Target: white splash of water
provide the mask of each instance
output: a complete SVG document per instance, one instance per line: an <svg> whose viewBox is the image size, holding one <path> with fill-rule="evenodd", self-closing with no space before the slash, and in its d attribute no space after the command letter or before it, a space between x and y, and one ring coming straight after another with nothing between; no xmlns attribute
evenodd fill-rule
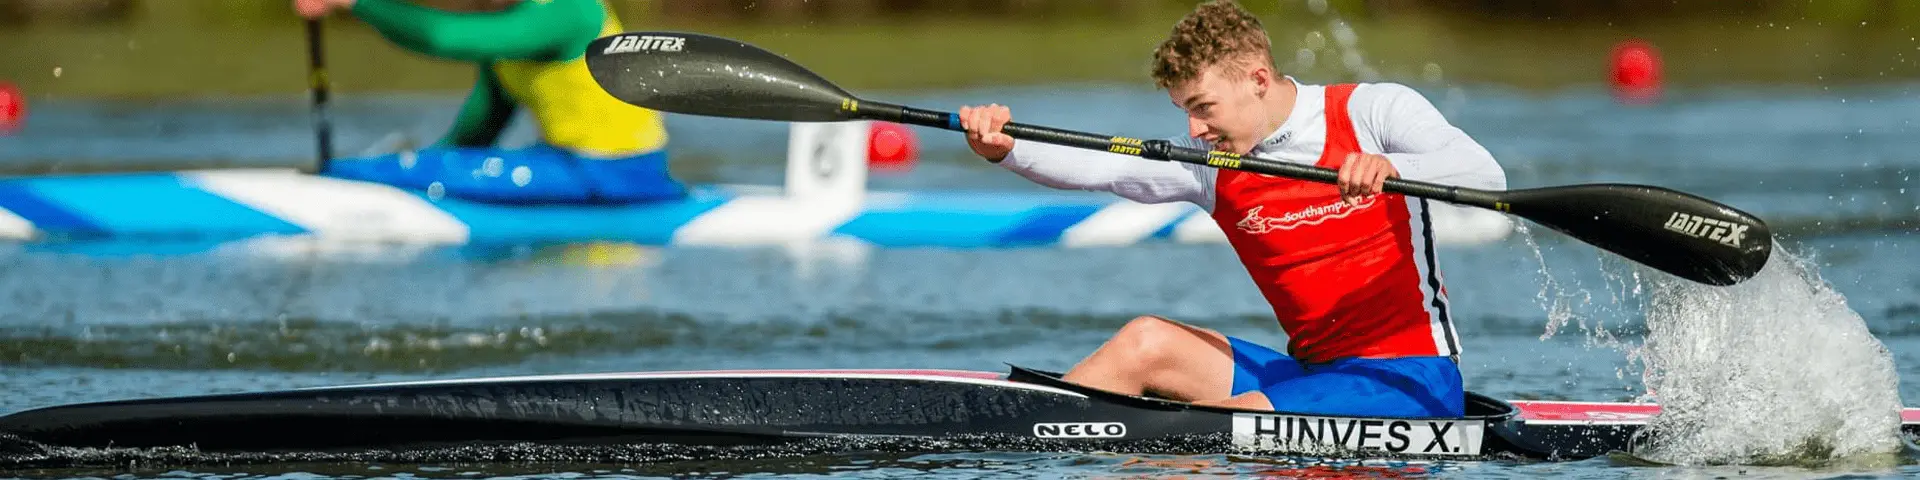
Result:
<svg viewBox="0 0 1920 480"><path fill-rule="evenodd" d="M1539 340L1549 340L1572 324L1585 334L1587 345L1613 348L1623 350L1627 348L1618 338L1606 318L1623 318L1627 315L1619 310L1624 301L1622 295L1639 295L1642 289L1637 285L1638 274L1630 274L1623 277L1609 273L1608 278L1620 286L1612 290L1611 302L1597 302L1592 291L1583 287L1577 275L1566 279L1572 283L1564 284L1546 265L1545 251L1554 247L1544 247L1538 242L1529 226L1524 221L1515 223L1515 231L1534 254L1536 262L1541 265L1539 272L1540 287L1534 300L1546 313L1546 327Z"/></svg>
<svg viewBox="0 0 1920 480"><path fill-rule="evenodd" d="M1813 262L1777 246L1767 266L1754 278L1732 287L1712 287L1652 274L1645 309L1648 332L1644 344L1629 355L1644 365L1643 381L1652 400L1664 406L1636 447L1634 455L1664 463L1690 465L1738 464L1747 465L1815 464L1871 456L1890 456L1901 450L1898 379L1890 353L1871 333L1843 297L1821 279Z"/></svg>
<svg viewBox="0 0 1920 480"><path fill-rule="evenodd" d="M1564 328L1574 317L1572 306L1574 301L1567 288L1563 287L1547 266L1543 250L1535 238L1530 227L1524 222L1515 222L1515 230L1534 254L1536 260L1541 266L1540 289L1536 296L1536 302L1547 312L1547 325L1540 339L1547 340Z"/></svg>
<svg viewBox="0 0 1920 480"><path fill-rule="evenodd" d="M1646 459L1673 464L1812 464L1859 461L1862 457L1891 456L1901 451L1898 379L1889 351L1867 330L1864 320L1819 276L1812 262L1777 245L1767 267L1756 277L1733 287L1710 287L1647 271L1644 267L1605 268L1607 297L1599 298L1575 276L1562 280L1549 271L1543 251L1523 221L1516 230L1535 254L1543 276L1537 300L1548 315L1544 341L1571 324L1586 334L1588 345L1615 348L1627 353L1629 363L1639 363L1647 398L1664 406L1633 453ZM1356 31L1322 0L1305 0L1311 12L1326 19L1328 33L1311 32L1296 56L1294 69L1310 69L1324 57L1364 81L1379 81L1382 75L1363 59ZM1643 312L1647 331L1643 344L1637 346L1613 332L1620 327L1607 318L1631 318ZM1439 65L1429 63L1423 72L1426 82L1439 83L1445 78ZM1460 89L1450 89L1448 105L1464 103ZM1600 263L1623 266L1626 261L1604 256Z"/></svg>
<svg viewBox="0 0 1920 480"><path fill-rule="evenodd" d="M1659 403L1664 409L1637 440L1632 453L1645 460L1678 465L1768 465L1880 467L1904 461L1897 374L1891 353L1871 334L1863 318L1849 307L1845 298L1822 279L1813 260L1777 244L1767 266L1754 278L1732 287L1713 287L1675 278L1603 253L1594 265L1605 275L1605 285L1583 285L1579 275L1557 275L1547 265L1545 250L1524 223L1516 229L1542 267L1537 302L1548 316L1543 341L1574 324L1587 336L1588 345L1617 349L1627 356L1623 379L1637 362L1645 400ZM1616 335L1623 325L1606 318L1644 318L1645 337L1639 342Z"/></svg>

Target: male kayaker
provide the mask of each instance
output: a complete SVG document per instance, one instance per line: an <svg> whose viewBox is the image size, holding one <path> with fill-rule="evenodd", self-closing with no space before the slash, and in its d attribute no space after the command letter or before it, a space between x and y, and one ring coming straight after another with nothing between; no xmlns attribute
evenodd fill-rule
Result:
<svg viewBox="0 0 1920 480"><path fill-rule="evenodd" d="M517 203L621 203L683 198L686 188L667 173L667 136L660 114L613 99L593 81L584 63L585 46L595 38L623 31L612 10L599 0L292 0L297 12L308 18L319 18L335 11L349 11L397 45L423 55L477 64L477 80L449 133L435 145L417 151L332 161L326 175L439 192L449 196L482 201ZM508 149L495 146L500 135L520 108L526 109L539 130L539 141L524 148Z"/></svg>
<svg viewBox="0 0 1920 480"><path fill-rule="evenodd" d="M1154 53L1151 76L1187 116L1188 132L1172 141L1183 146L1251 155L1338 169L1339 185L1333 185L1014 140L999 130L1012 116L1004 105L970 106L959 110L970 147L981 156L1034 181L1054 188L1108 191L1144 203L1187 201L1204 207L1222 230L1289 337L1286 355L1250 341L1155 316L1137 317L1067 373L1067 380L1107 390L1223 406L1340 415L1411 417L1464 415L1464 388L1458 364L1459 343L1438 266L1424 199L1382 192L1384 180L1393 177L1486 189L1505 189L1505 174L1486 149L1450 123L1418 92L1398 84L1305 85L1274 71L1269 38L1260 21L1231 1L1215 0L1200 5L1178 23Z"/></svg>

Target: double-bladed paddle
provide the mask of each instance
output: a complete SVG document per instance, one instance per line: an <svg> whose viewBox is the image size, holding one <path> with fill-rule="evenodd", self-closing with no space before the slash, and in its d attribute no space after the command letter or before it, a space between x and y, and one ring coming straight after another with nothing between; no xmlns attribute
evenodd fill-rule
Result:
<svg viewBox="0 0 1920 480"><path fill-rule="evenodd" d="M798 122L880 120L963 132L958 115L860 99L798 64L756 46L726 38L683 32L631 32L602 37L589 44L585 59L595 81L612 96L624 102L649 109L693 115ZM1728 286L1752 277L1767 263L1773 241L1762 220L1734 208L1693 195L1659 187L1625 184L1590 184L1501 191L1478 190L1394 178L1385 181L1384 191L1508 212L1664 272L1709 285ZM1009 122L1002 131L1015 138L1111 152L1151 159L1213 166L1331 184L1337 183L1337 170L1230 153L1178 147L1167 141L1092 134Z"/></svg>

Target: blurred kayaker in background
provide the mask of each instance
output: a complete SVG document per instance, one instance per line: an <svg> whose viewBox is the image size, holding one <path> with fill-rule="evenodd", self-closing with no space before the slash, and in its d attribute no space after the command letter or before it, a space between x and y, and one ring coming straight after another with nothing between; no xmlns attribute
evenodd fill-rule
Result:
<svg viewBox="0 0 1920 480"><path fill-rule="evenodd" d="M627 104L608 95L591 77L584 60L585 47L596 38L623 31L615 13L601 0L292 0L297 12L310 20L345 11L374 27L381 35L402 48L436 58L474 63L477 67L476 82L449 132L435 144L418 150L332 160L323 175L375 182L471 200L510 203L627 203L677 199L686 195L686 187L668 174L666 130L660 113ZM526 110L539 133L535 144L511 149L498 146L498 139L521 108Z"/></svg>

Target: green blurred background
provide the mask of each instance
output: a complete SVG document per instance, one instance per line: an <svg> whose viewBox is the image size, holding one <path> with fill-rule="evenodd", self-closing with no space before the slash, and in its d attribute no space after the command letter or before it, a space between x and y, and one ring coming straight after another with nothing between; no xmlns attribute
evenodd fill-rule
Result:
<svg viewBox="0 0 1920 480"><path fill-rule="evenodd" d="M1352 80L1369 70L1389 80L1505 85L1528 90L1605 83L1609 51L1620 41L1638 37L1654 44L1664 57L1667 87L1734 84L1834 84L1903 80L1913 78L1920 51L1920 0L1759 0L1725 1L1615 0L1251 0L1242 2L1267 20L1282 67L1318 82ZM737 37L788 55L853 89L911 89L1070 82L1144 83L1148 53L1192 1L1145 0L613 0L628 29L694 30ZM220 96L299 93L304 89L305 58L302 28L286 0L0 0L0 80L17 84L30 98ZM359 22L343 17L329 22L327 46L334 88L343 92L460 90L470 86L471 67L417 56L389 45ZM1342 44L1336 21L1351 25L1355 42ZM1368 67L1356 70L1344 61L1350 52Z"/></svg>

